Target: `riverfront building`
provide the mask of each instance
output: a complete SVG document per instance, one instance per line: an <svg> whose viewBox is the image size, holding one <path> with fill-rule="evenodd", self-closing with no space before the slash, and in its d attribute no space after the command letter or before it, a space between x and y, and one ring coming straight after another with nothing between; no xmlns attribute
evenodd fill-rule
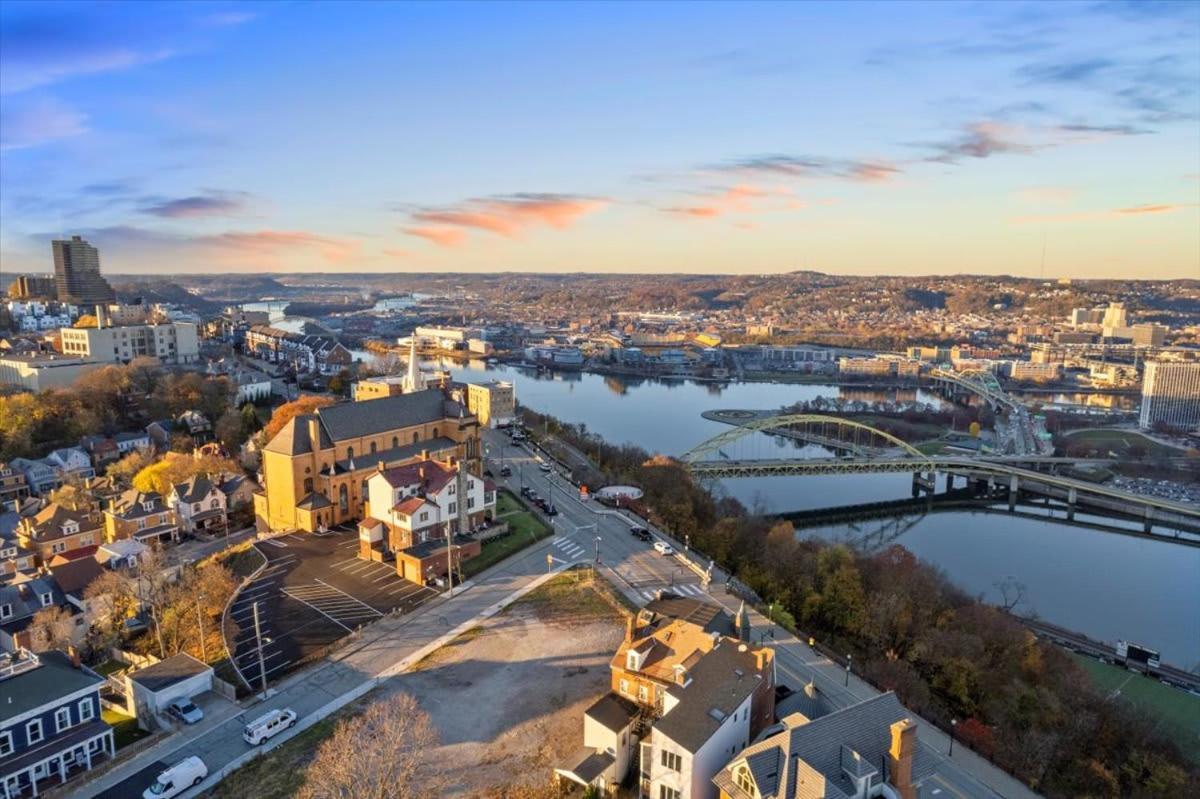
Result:
<svg viewBox="0 0 1200 799"><path fill-rule="evenodd" d="M197 325L185 322L168 322L164 323L129 325L116 327L74 328L62 328L60 334L64 355L104 362L118 362L127 363L138 357L154 357L166 364L184 364L196 362L199 357Z"/></svg>
<svg viewBox="0 0 1200 799"><path fill-rule="evenodd" d="M1200 427L1200 361L1174 361L1161 360L1147 362L1145 367L1140 418L1140 428L1149 429L1161 423L1173 428L1190 429Z"/></svg>
<svg viewBox="0 0 1200 799"><path fill-rule="evenodd" d="M468 383L466 389L468 410L477 417L480 424L494 428L512 424L515 419L515 391L513 383L494 380L480 383Z"/></svg>
<svg viewBox="0 0 1200 799"><path fill-rule="evenodd" d="M311 531L363 518L368 491L367 482L382 463L386 469L432 459L445 462L452 458L462 460L470 473L481 472L481 452L478 420L440 390L431 389L382 398L334 405L294 418L264 447L262 473L266 485L254 498L258 529Z"/></svg>

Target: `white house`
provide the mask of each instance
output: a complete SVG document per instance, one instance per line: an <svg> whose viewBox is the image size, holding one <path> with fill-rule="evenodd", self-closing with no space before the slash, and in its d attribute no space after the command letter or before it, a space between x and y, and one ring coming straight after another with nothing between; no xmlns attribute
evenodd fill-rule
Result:
<svg viewBox="0 0 1200 799"><path fill-rule="evenodd" d="M227 498L215 482L206 475L195 475L187 481L173 486L166 503L176 511L180 526L186 532L220 532L225 530L227 522Z"/></svg>
<svg viewBox="0 0 1200 799"><path fill-rule="evenodd" d="M482 478L465 472L459 481L455 466L428 459L413 464L378 470L367 481L369 518L383 523L390 532L391 549L398 550L444 536L447 524L456 530L460 513L467 513L469 528L491 514L495 507L495 488ZM463 487L460 495L459 482Z"/></svg>
<svg viewBox="0 0 1200 799"><path fill-rule="evenodd" d="M555 768L555 773L560 780L569 780L583 786L595 787L604 795L611 794L623 779L638 744L636 729L639 709L636 704L613 693L607 693L585 711L583 748L577 752L568 766Z"/></svg>

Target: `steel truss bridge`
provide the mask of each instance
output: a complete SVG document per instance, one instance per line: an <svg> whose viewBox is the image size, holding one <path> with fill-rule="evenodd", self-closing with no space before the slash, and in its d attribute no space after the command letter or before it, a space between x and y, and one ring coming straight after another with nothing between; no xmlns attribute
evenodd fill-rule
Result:
<svg viewBox="0 0 1200 799"><path fill-rule="evenodd" d="M929 370L928 376L936 383L952 385L978 395L986 401L993 409L1016 410L1022 407L1021 403L1006 392L1000 385L994 374L983 370L971 370L960 372L938 368Z"/></svg>
<svg viewBox="0 0 1200 799"><path fill-rule="evenodd" d="M680 458L695 477L713 479L786 475L790 476L877 473L911 473L914 477L914 490L934 491L937 472L985 484L992 493L1007 490L1011 510L1020 490L1066 501L1072 518L1077 502L1143 520L1147 531L1157 522L1200 530L1200 508L1157 497L1136 494L1056 474L1056 468L1104 461L1036 455L975 457L928 455L890 434L852 420L813 414L758 415L701 443ZM872 454L810 459L795 457L745 458L728 455L736 443L756 433L783 434L791 427L809 430L819 425L825 436L840 434L892 445L889 450L878 449Z"/></svg>

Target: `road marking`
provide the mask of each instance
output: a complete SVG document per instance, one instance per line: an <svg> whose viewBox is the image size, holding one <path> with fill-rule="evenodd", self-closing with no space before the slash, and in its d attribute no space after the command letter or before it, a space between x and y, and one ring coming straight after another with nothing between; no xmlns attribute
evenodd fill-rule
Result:
<svg viewBox="0 0 1200 799"><path fill-rule="evenodd" d="M346 631L347 633L352 632L351 628L347 626L332 616L326 613L314 605L298 597L294 596L286 590L282 592L297 601L313 609Z"/></svg>
<svg viewBox="0 0 1200 799"><path fill-rule="evenodd" d="M390 580L395 577L399 577L395 573L389 570L384 576L373 581L376 583L382 582L386 580Z"/></svg>
<svg viewBox="0 0 1200 799"><path fill-rule="evenodd" d="M263 543L271 545L277 547L281 548L285 548L289 545L275 539L266 539Z"/></svg>
<svg viewBox="0 0 1200 799"><path fill-rule="evenodd" d="M290 540L299 541L304 541L303 537L299 536L295 534L290 534L283 537Z"/></svg>

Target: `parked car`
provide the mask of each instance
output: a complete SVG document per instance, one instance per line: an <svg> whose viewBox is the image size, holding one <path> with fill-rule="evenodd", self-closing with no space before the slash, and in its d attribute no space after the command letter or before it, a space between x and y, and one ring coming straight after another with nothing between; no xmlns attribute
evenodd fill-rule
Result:
<svg viewBox="0 0 1200 799"><path fill-rule="evenodd" d="M550 473L552 470L552 466L548 463L544 462L540 462L538 467L540 471L546 473Z"/></svg>
<svg viewBox="0 0 1200 799"><path fill-rule="evenodd" d="M658 541L654 543L654 548L660 555L667 556L675 554L675 551L671 545L662 541Z"/></svg>
<svg viewBox="0 0 1200 799"><path fill-rule="evenodd" d="M505 465L500 469L500 475L503 477L508 477L512 475L512 470L510 466Z"/></svg>
<svg viewBox="0 0 1200 799"><path fill-rule="evenodd" d="M253 720L246 725L243 732L243 739L252 746L257 746L277 734L295 725L297 720L297 713L289 708L280 710L273 710Z"/></svg>
<svg viewBox="0 0 1200 799"><path fill-rule="evenodd" d="M558 515L557 508L553 505L547 505L544 510L547 516L551 516L552 517Z"/></svg>
<svg viewBox="0 0 1200 799"><path fill-rule="evenodd" d="M529 498L533 492L530 488L526 486L522 486L520 489L520 494L524 497Z"/></svg>
<svg viewBox="0 0 1200 799"><path fill-rule="evenodd" d="M639 526L634 526L629 529L632 536L645 542L649 542L652 540L652 536L647 528Z"/></svg>
<svg viewBox="0 0 1200 799"><path fill-rule="evenodd" d="M192 755L160 773L155 782L142 793L143 799L169 799L201 783L208 774L208 769L200 757Z"/></svg>
<svg viewBox="0 0 1200 799"><path fill-rule="evenodd" d="M171 716L186 724L194 724L202 720L204 717L202 710L195 705L190 699L181 697L172 701L168 706L167 712Z"/></svg>

